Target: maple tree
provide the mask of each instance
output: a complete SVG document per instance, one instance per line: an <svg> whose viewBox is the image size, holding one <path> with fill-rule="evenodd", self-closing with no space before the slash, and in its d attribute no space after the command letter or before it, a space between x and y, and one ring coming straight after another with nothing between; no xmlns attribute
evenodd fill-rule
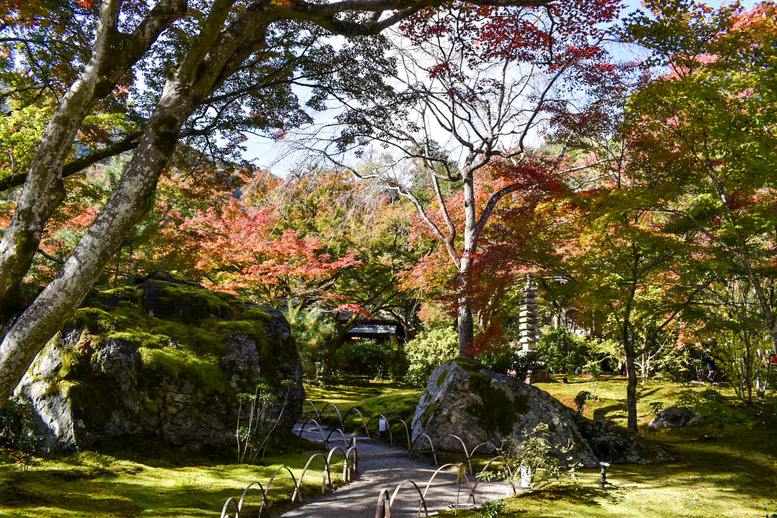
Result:
<svg viewBox="0 0 777 518"><path fill-rule="evenodd" d="M237 191L258 197L260 192L268 192L282 181L266 172L203 161L193 171L186 160L175 159L181 169L168 169L161 177L151 206L123 241L116 254L106 266L96 283L122 284L127 279L163 270L194 279L201 279L208 273L197 267L203 253L201 245L186 228L185 223L195 217L199 211L220 210L231 201ZM27 276L27 281L33 288L50 282L89 227L117 183L128 160L127 156L120 156L104 164L93 166L83 175L68 177L65 181L68 197L64 204L51 218L43 234L39 248ZM5 207L6 218L12 214L13 201Z"/></svg>
<svg viewBox="0 0 777 518"><path fill-rule="evenodd" d="M163 170L168 166L180 138L186 136L206 148L221 137L237 146L244 128L271 133L304 122L307 118L290 85L303 76L315 87L309 106L323 109L326 96L332 93L355 96L374 81L371 67L364 64L383 60L381 43L362 36L374 35L427 7L441 3L404 0L360 0L322 4L301 1L281 2L221 0L161 0L151 6L141 1L105 0L97 2L62 2L58 3L70 16L58 39L67 42L71 32L83 33L87 40L76 46L79 58L65 61L56 53L46 69L56 76L64 68L59 82L63 88L25 175L15 175L25 182L19 200L0 246L0 300L3 310L4 335L0 350L3 395L8 396L39 350L69 317L147 207ZM46 225L65 199L62 178L91 160L106 158L129 148L135 151L110 197L52 281L13 322L8 322L19 306L18 290L33 260ZM73 145L88 116L101 109L111 110L109 101L117 100L119 109L130 107L134 131L121 131L82 161L72 156ZM27 25L6 23L2 26L6 49L22 29L32 35L51 30L54 25L45 18ZM3 3L2 19L10 20L28 15L34 8L47 10L47 4L35 2ZM354 37L336 51L324 38L331 33ZM546 0L494 0L498 4L545 5ZM7 58L3 63L5 69L35 64Z"/></svg>
<svg viewBox="0 0 777 518"><path fill-rule="evenodd" d="M540 196L562 189L556 177L570 166L562 154L548 158L532 151L531 141L549 117L561 121L576 120L581 127L596 119L598 108L592 101L597 91L615 83L618 73L601 43L605 33L600 27L616 17L619 7L617 0L590 3L558 2L539 10L504 11L497 8L462 7L450 10L423 12L402 26L408 47L394 50L403 67L391 77L397 88L363 106L350 104L338 122L348 125L337 140L338 150L363 154L376 143L387 148L394 158L375 164L370 172L356 174L381 178L384 184L413 203L421 223L440 244L439 252L424 261L426 267L443 259L453 267L460 355L472 356L475 344L473 301L478 279L472 270L481 255L485 256L487 227L498 208L523 197L529 207ZM446 195L444 183L452 183L456 187ZM416 189L421 181L426 184L425 194ZM433 267L439 272L451 269ZM574 102L569 92L576 91Z"/></svg>
<svg viewBox="0 0 777 518"><path fill-rule="evenodd" d="M671 230L671 212L665 204L666 189L655 183L646 183L621 174L619 187L602 181L596 189L579 191L551 209L549 215L558 225L545 235L556 247L556 259L545 263L547 283L559 282L570 285L574 293L574 304L592 320L588 323L618 341L625 357L625 366L627 377L627 427L637 431L637 362L647 355L653 354L668 342L675 344L676 328L684 313L697 299L707 283L691 277L691 272L701 273L687 266L696 248L691 236Z"/></svg>
<svg viewBox="0 0 777 518"><path fill-rule="evenodd" d="M618 160L609 160L605 172L581 183L587 186L557 207L553 217L561 224L548 235L557 245L556 276L573 285L575 303L599 321L599 328L614 335L621 344L626 359L628 427L637 430L637 359L660 349L663 343L693 339L686 326L699 318L700 302L729 300L730 311L739 313L740 322L731 329L746 329L757 306L761 324L768 329L773 268L771 175L766 164L774 155L773 118L764 108L764 101L774 97L773 82L763 81L762 73L773 49L774 5L764 4L747 13L736 5L715 10L693 2L646 2L652 14L637 13L626 23L631 39L655 51L647 66L666 65L661 74L644 84L631 96L616 135L624 152ZM752 287L750 303L729 297L729 287L744 280Z"/></svg>
<svg viewBox="0 0 777 518"><path fill-rule="evenodd" d="M303 297L295 295L286 301L290 314L297 314L302 310L308 310L311 304L329 314L333 329L332 335L320 351L324 376L331 373L337 352L343 345L346 334L354 327L371 318L388 318L410 327L414 320L415 297L398 285L396 276L419 258L409 247L409 228L411 224L405 205L380 187L365 181L357 181L345 171L308 170L288 179L276 194L277 211L281 218L280 227L314 236L322 242L332 257L344 258L350 253L359 263L340 270L315 287L318 292L313 296Z"/></svg>
<svg viewBox="0 0 777 518"><path fill-rule="evenodd" d="M777 85L772 72L777 61L775 46L777 39L777 6L772 2L759 3L749 12L736 4L715 10L699 3L679 0L667 3L648 3L654 17L639 16L630 21L629 29L633 37L651 50L654 61L667 66L670 72L655 79L633 97L626 130L632 140L634 161L646 174L677 187L684 194L674 206L674 229L697 233L697 265L704 269L709 286L703 293L712 306L722 304L738 317L741 325L756 324L770 334L773 346L777 350L776 276L775 233L775 173L772 165L777 157L777 119L773 107L777 97ZM731 298L730 285L750 286L747 300Z"/></svg>
<svg viewBox="0 0 777 518"><path fill-rule="evenodd" d="M277 232L278 217L274 207L252 210L241 206L240 200L232 199L222 210L210 209L182 223L182 228L190 232L202 251L197 267L201 271L206 272L211 287L234 292L249 293L254 298L277 305L293 298L301 300L301 305L307 305L314 296L321 297L320 288L331 283L331 279L343 269L360 264L352 251L334 258L324 250L324 245L317 236L303 236L292 228Z"/></svg>

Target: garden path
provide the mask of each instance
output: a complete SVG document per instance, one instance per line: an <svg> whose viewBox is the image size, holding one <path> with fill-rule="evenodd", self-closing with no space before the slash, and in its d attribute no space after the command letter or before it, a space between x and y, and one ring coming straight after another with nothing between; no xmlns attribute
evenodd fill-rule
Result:
<svg viewBox="0 0 777 518"><path fill-rule="evenodd" d="M378 444L366 437L358 436L357 441L359 456L358 468L359 472L354 481L324 496L282 514L281 518L370 518L375 516L379 494L385 488L392 494L401 481L411 480L417 484L422 492L436 470L434 466L419 460L408 458L406 450L395 447ZM466 480L459 489L456 472L442 472L435 478L426 495L427 507L430 515L453 508L458 498L460 508L472 507L468 496L468 488ZM413 486L408 483L399 491L391 510L392 518L416 516L424 516L423 511L418 514L421 499ZM509 484L500 482L479 483L476 490L476 503L481 504L485 501L503 498L508 494ZM311 440L322 442L322 433L315 427L306 427L302 435ZM341 438L337 443L330 439L330 447L342 446L344 442ZM476 483L475 477L469 477L472 484Z"/></svg>

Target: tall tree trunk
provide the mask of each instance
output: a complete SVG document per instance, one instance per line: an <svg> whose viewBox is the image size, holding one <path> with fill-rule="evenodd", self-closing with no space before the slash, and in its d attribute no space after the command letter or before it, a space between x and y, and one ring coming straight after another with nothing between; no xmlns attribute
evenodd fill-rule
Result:
<svg viewBox="0 0 777 518"><path fill-rule="evenodd" d="M628 379L627 384L627 428L632 431L638 432L637 407L637 394L636 394L638 379L634 360L633 351L626 350L626 366Z"/></svg>
<svg viewBox="0 0 777 518"><path fill-rule="evenodd" d="M629 316L630 311L627 311L623 324L622 333L622 338L624 347L627 376L627 387L626 391L627 399L627 428L632 431L638 432L637 409L637 384L638 380L635 362L636 358L634 339Z"/></svg>
<svg viewBox="0 0 777 518"><path fill-rule="evenodd" d="M463 194L465 218L463 237L464 241L462 252L458 267L457 325L459 338L459 356L466 358L470 358L473 352L474 336L474 322L471 303L471 285L470 278L473 259L477 244L477 220L476 216L474 182L473 173L463 175Z"/></svg>
<svg viewBox="0 0 777 518"><path fill-rule="evenodd" d="M457 324L459 343L459 355L464 358L470 358L474 340L474 325L471 305L468 296L464 293L459 295L457 303Z"/></svg>

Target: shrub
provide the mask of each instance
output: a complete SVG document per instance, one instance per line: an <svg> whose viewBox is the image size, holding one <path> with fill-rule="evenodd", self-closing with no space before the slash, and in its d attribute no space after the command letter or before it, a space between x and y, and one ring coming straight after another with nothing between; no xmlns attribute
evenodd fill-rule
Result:
<svg viewBox="0 0 777 518"><path fill-rule="evenodd" d="M348 374L357 375L363 375L382 378L388 371L391 363L391 349L390 345L382 344L370 339L362 339L355 342L344 345L336 354L336 364L338 369Z"/></svg>
<svg viewBox="0 0 777 518"><path fill-rule="evenodd" d="M482 518L498 518L500 512L504 511L506 507L505 503L501 500L496 500L494 501L489 501L482 504L481 508L478 512L478 516Z"/></svg>
<svg viewBox="0 0 777 518"><path fill-rule="evenodd" d="M550 371L556 373L573 373L577 367L582 367L595 360L584 339L561 328L557 328L545 333L540 340L536 349L540 360L544 362Z"/></svg>
<svg viewBox="0 0 777 518"><path fill-rule="evenodd" d="M530 370L534 371L541 367L542 363L539 359L539 354L535 351L524 352L513 348L506 348L501 351L494 353L484 353L477 355L476 359L488 368L496 372L505 374L514 370L516 377L524 379Z"/></svg>
<svg viewBox="0 0 777 518"><path fill-rule="evenodd" d="M582 414L583 410L585 406L588 401L598 401L598 397L594 394L588 391L583 390L579 392L574 399L579 414Z"/></svg>
<svg viewBox="0 0 777 518"><path fill-rule="evenodd" d="M244 463L253 464L263 459L266 453L270 438L278 424L277 420L270 417L270 411L277 401L276 397L271 386L260 382L256 387L254 393L241 393L237 395L240 405L238 411L238 426L235 436L237 443L238 463ZM286 389L284 393L284 399L281 403L280 417L283 413L288 402L289 389L294 385L294 380L287 379L281 383ZM249 416L243 415L244 406Z"/></svg>
<svg viewBox="0 0 777 518"><path fill-rule="evenodd" d="M419 336L406 344L405 349L409 366L406 381L416 386L422 386L427 383L433 369L445 362L455 358L458 353L458 335L455 329L447 327L439 327L427 330L419 334Z"/></svg>
<svg viewBox="0 0 777 518"><path fill-rule="evenodd" d="M23 403L13 399L8 399L0 408L0 445L24 451L30 452L38 450L41 445L42 437L34 434L35 412L30 403Z"/></svg>
<svg viewBox="0 0 777 518"><path fill-rule="evenodd" d="M572 446L563 447L551 444L545 437L549 428L546 423L539 423L532 431L524 430L522 441L506 440L498 450L503 463L497 472L483 471L476 476L486 481L495 479L511 480L520 477L522 468L528 470L530 474L532 490L548 483L553 479L557 480L563 476L569 477L577 484L577 470L581 465L569 461L568 454ZM558 458L566 459L567 463L563 465Z"/></svg>

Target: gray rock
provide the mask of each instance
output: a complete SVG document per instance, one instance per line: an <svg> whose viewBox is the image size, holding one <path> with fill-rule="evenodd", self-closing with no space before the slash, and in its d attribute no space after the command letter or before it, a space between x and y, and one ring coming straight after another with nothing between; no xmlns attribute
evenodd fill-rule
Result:
<svg viewBox="0 0 777 518"><path fill-rule="evenodd" d="M80 340L81 336L83 332L83 329L79 327L71 327L65 326L60 334L60 343L63 347L68 348L74 347Z"/></svg>
<svg viewBox="0 0 777 518"><path fill-rule="evenodd" d="M684 407L670 407L660 412L648 425L648 429L657 430L668 428L678 428L700 424L703 420L702 415L692 409Z"/></svg>
<svg viewBox="0 0 777 518"><path fill-rule="evenodd" d="M48 344L40 354L33 366L26 374L17 388L15 395L33 404L37 415L35 433L43 437L42 447L47 451L56 449L58 443L75 443L75 424L68 398L58 393L52 393L50 380L56 378L63 365L59 348Z"/></svg>
<svg viewBox="0 0 777 518"><path fill-rule="evenodd" d="M245 375L249 374L255 377L259 377L261 373L261 368L257 344L246 335L238 334L231 334L226 342L227 350L220 360L221 365L224 369L235 372L239 376L240 374Z"/></svg>
<svg viewBox="0 0 777 518"><path fill-rule="evenodd" d="M599 461L614 463L635 463L642 464L667 462L673 460L663 449L650 442L641 435L618 427L606 419L590 420L578 416L577 421L583 438Z"/></svg>
<svg viewBox="0 0 777 518"><path fill-rule="evenodd" d="M267 325L268 333L281 339L286 339L292 337L290 326L287 320L279 310L263 306L261 309L268 314L271 318Z"/></svg>
<svg viewBox="0 0 777 518"><path fill-rule="evenodd" d="M301 360L294 362L288 362L282 365L278 368L279 378L283 381L278 393L277 393L275 402L271 409L271 413L277 416L278 426L289 429L293 428L299 419L302 412L302 408L306 398L306 394L303 385L303 368Z"/></svg>
<svg viewBox="0 0 777 518"><path fill-rule="evenodd" d="M564 462L577 462L587 467L597 466L600 461L614 462L655 461L654 455L650 459L639 456L652 446L641 443L638 435L619 430L607 423L586 420L545 392L516 378L486 370L472 361L458 359L443 364L432 373L428 386L417 407L412 423L412 439L417 448L426 448L427 444L424 434L430 437L436 448L446 450L461 450L461 445L453 435L460 437L470 450L480 443L488 443L485 448L492 450L507 440L521 442L525 435L541 423L548 425L548 432L544 436L551 444L569 448L568 452L555 454Z"/></svg>
<svg viewBox="0 0 777 518"><path fill-rule="evenodd" d="M195 323L209 317L228 318L230 311L230 303L223 294L219 294L210 291L193 281L182 279L165 272L154 272L138 284L142 294L142 302L148 314L160 318L174 317L188 323Z"/></svg>
<svg viewBox="0 0 777 518"><path fill-rule="evenodd" d="M119 340L108 339L103 342L102 347L98 352L96 358L94 368L96 372L111 379L113 383L118 388L123 391L127 391L131 388L135 388L138 375L142 367L142 361L140 356L136 350L131 346Z"/></svg>
<svg viewBox="0 0 777 518"><path fill-rule="evenodd" d="M414 441L425 433L431 438L437 449L461 450L460 442L452 435L459 436L469 449L481 443L489 443L492 451L506 439L522 441L524 431L531 431L540 423L546 423L549 429L546 437L552 445L572 445L569 457L587 466L593 466L598 462L588 445L584 443L575 421L575 413L543 391L516 378L483 369L479 365L467 360L459 359L444 363L432 373L426 392L421 398L412 422L412 437ZM420 447L427 441L416 440Z"/></svg>

